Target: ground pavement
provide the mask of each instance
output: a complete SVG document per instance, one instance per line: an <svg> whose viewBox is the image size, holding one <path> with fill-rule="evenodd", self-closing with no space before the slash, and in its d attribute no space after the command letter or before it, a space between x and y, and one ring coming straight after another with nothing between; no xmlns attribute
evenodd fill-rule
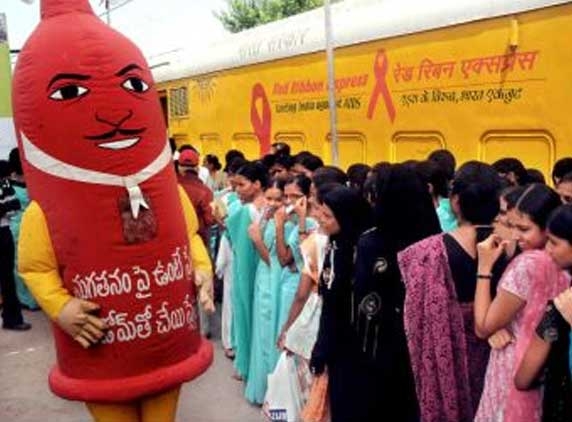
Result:
<svg viewBox="0 0 572 422"><path fill-rule="evenodd" d="M47 383L48 372L55 359L55 354L48 319L40 312L25 312L25 319L33 325L32 330L25 332L13 332L0 329L0 421L31 422L87 422L92 420L83 404L63 400L53 395L49 390ZM258 407L251 406L244 400L242 384L232 379L232 363L224 357L217 331L215 334L215 361L207 373L193 383L185 385L181 392L177 417L177 422L258 422L263 420ZM217 316L215 326L220 326Z"/></svg>

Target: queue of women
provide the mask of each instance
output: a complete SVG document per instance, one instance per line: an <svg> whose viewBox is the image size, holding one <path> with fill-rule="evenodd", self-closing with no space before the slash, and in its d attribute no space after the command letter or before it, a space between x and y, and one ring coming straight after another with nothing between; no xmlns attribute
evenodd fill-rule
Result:
<svg viewBox="0 0 572 422"><path fill-rule="evenodd" d="M472 160L456 168L454 158L447 150L434 151L427 161L369 166L357 163L345 172L336 167L324 166L319 158L305 151L292 158L284 145L275 145L276 153L250 163L236 150L227 155L228 186L216 194L216 208L225 225L217 256L217 273L224 281L223 340L226 356L234 360L235 378L244 383L246 400L262 406L265 417L274 420L334 421L375 420L439 422L474 421L572 421L572 389L570 355L570 326L572 322L572 295L569 272L572 267L572 205L567 205L566 183L571 181L572 158L559 161L553 171L555 190L544 184L538 172L526 170L518 160L507 158L490 165Z"/></svg>

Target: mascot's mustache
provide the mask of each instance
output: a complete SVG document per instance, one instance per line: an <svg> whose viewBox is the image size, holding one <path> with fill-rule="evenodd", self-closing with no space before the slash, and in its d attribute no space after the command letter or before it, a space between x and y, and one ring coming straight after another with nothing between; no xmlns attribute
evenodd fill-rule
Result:
<svg viewBox="0 0 572 422"><path fill-rule="evenodd" d="M130 136L139 134L145 131L145 128L135 129L121 129L117 128L107 132L99 135L89 136L85 136L86 139L91 140L104 140L112 138L116 136L117 134Z"/></svg>

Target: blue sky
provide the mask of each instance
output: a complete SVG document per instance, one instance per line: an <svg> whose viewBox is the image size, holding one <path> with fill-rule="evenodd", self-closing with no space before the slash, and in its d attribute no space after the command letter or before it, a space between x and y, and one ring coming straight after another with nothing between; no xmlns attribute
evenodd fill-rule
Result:
<svg viewBox="0 0 572 422"><path fill-rule="evenodd" d="M147 57L154 56L166 51L186 46L214 41L224 36L227 32L213 15L213 10L222 10L227 3L223 0L133 0L127 4L112 12L111 17L112 26L131 38L143 51ZM1 0L0 5L0 13L7 14L8 37L11 48L20 48L39 21L39 8L40 0ZM100 4L102 0L89 0L97 14L104 11ZM112 0L112 4L121 4L125 0Z"/></svg>

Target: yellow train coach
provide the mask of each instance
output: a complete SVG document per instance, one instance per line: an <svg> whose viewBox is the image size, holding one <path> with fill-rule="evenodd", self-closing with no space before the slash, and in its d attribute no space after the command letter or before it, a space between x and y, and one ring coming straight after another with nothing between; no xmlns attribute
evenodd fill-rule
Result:
<svg viewBox="0 0 572 422"><path fill-rule="evenodd" d="M449 148L460 161L478 159L490 162L505 156L514 156L548 175L555 160L572 152L572 120L570 104L572 97L572 5L570 1L524 0L460 0L353 2L348 0L333 6L333 28L335 43L335 84L340 165L344 168L355 162L399 161L425 158L432 149ZM230 36L222 43L181 51L159 63L151 63L168 122L169 132L179 144L190 142L203 152L221 155L230 148L241 149L250 159L260 156L261 145L279 141L289 143L294 151L309 150L331 162L331 148L323 12L319 9Z"/></svg>

